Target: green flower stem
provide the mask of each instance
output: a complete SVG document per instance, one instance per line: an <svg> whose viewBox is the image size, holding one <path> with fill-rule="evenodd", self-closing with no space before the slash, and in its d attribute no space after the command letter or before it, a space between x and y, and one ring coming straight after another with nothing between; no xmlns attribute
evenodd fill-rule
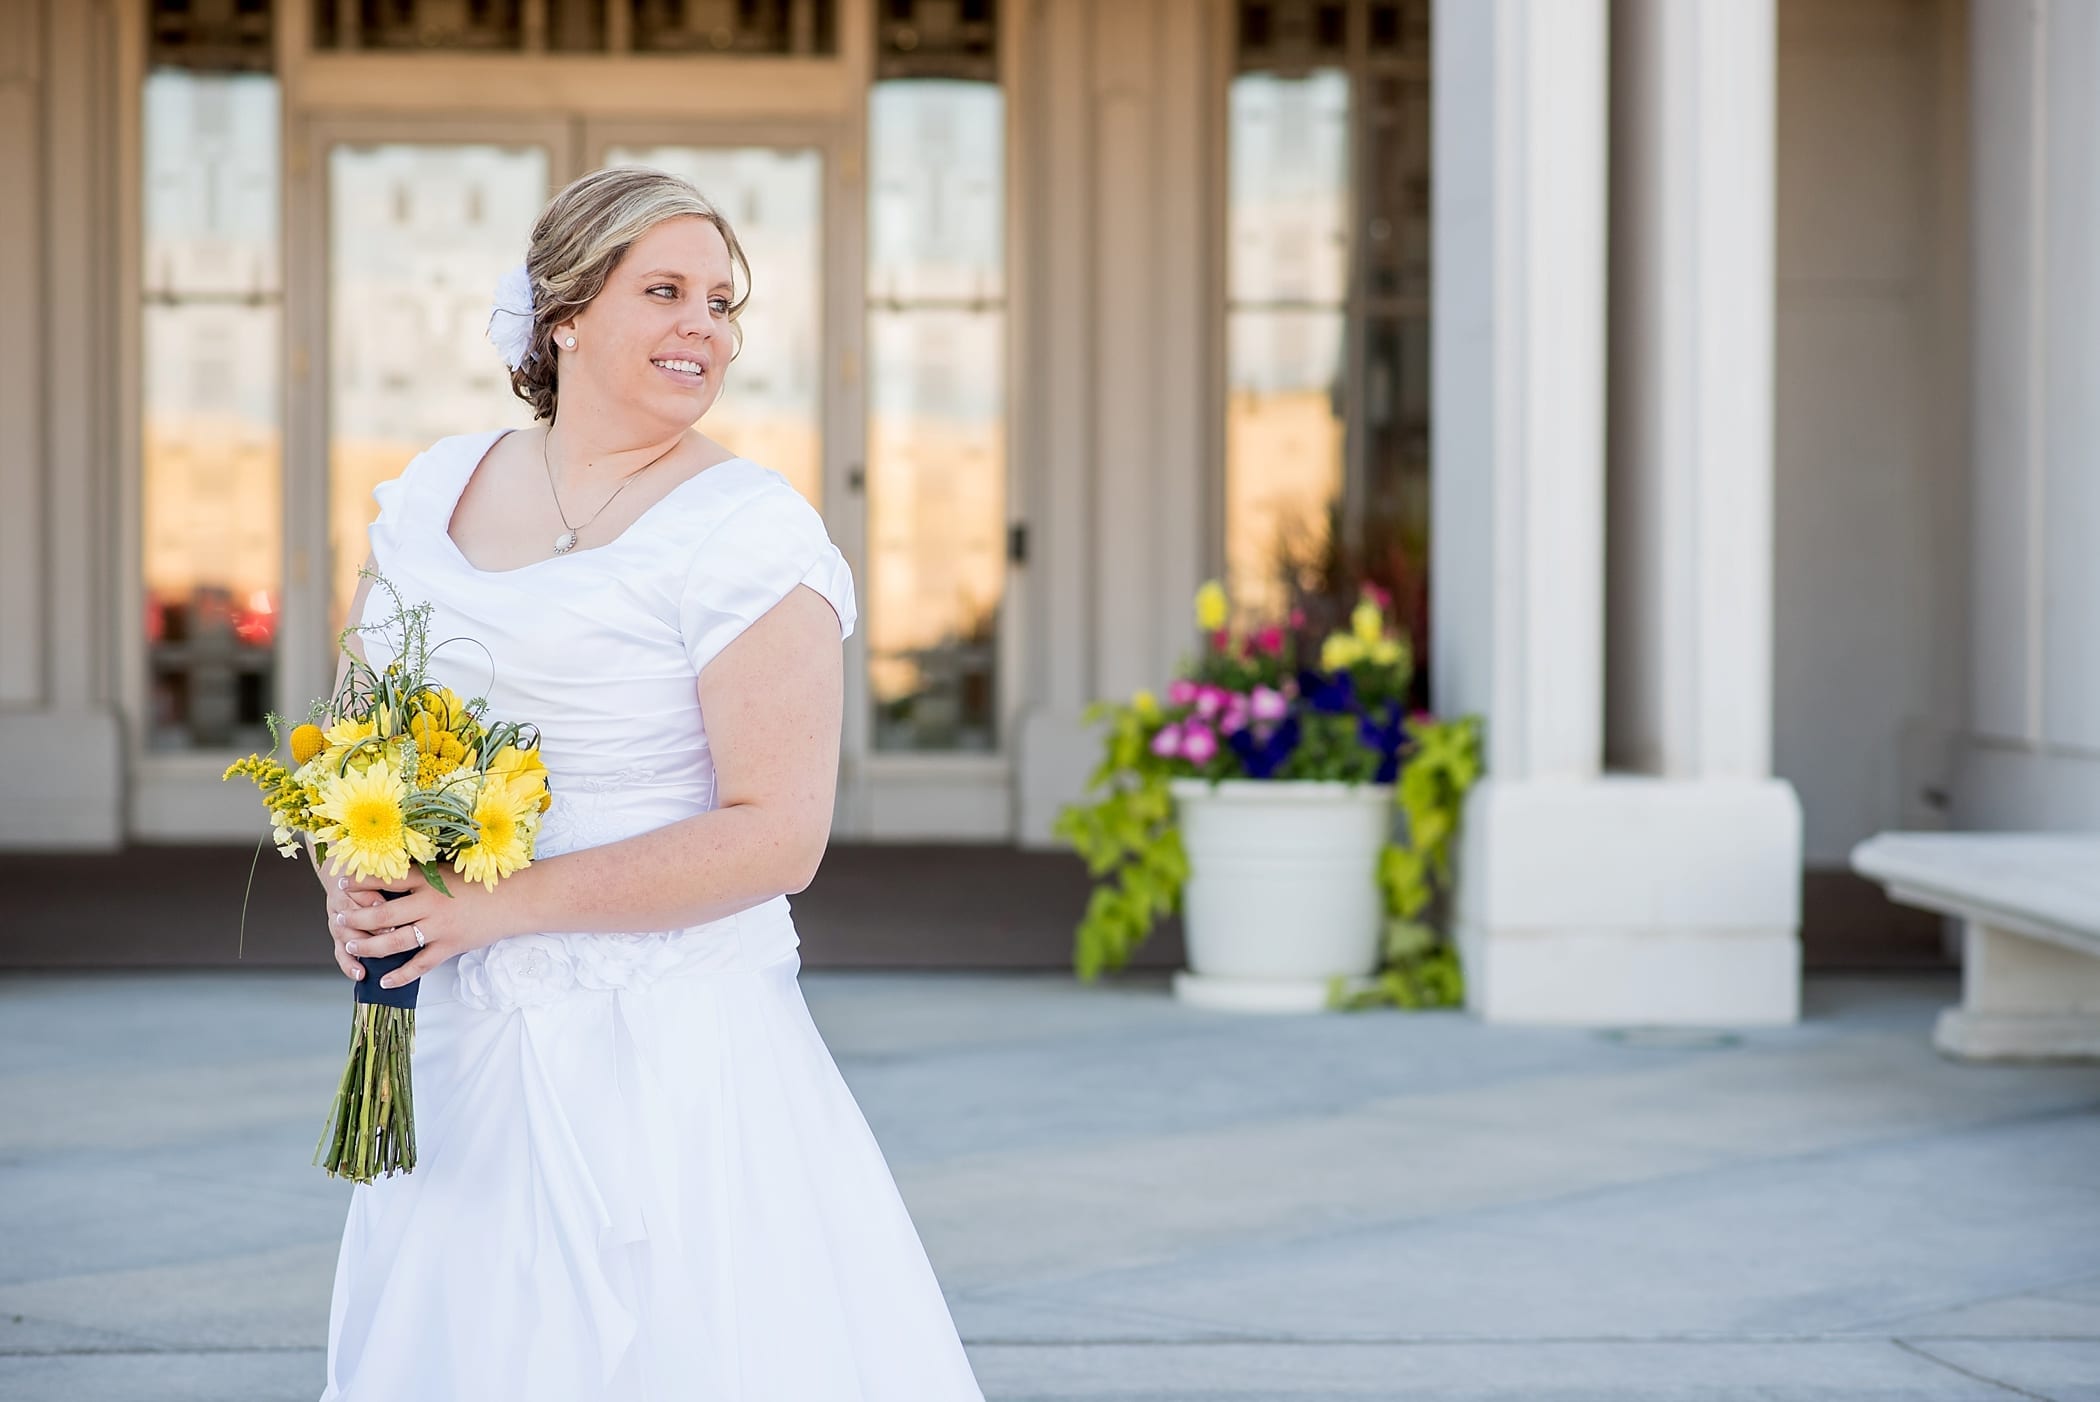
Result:
<svg viewBox="0 0 2100 1402"><path fill-rule="evenodd" d="M412 1171L416 1161L411 1071L415 1016L414 1010L360 1002L354 1006L352 1036L344 1071L331 1107L329 1122L316 1149L315 1162L331 1175L364 1184L391 1173Z"/></svg>

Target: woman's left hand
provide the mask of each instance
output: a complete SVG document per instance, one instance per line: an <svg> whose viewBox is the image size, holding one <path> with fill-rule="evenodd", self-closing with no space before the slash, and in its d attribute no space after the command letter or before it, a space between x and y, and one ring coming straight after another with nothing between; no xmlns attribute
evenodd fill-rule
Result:
<svg viewBox="0 0 2100 1402"><path fill-rule="evenodd" d="M457 873L447 873L448 895L435 890L418 870L412 868L402 881L386 882L371 878L350 878L346 890L405 891L409 894L359 909L335 912L336 934L345 952L354 958L367 958L417 950L417 931L423 936L421 948L410 962L379 980L382 987L396 988L418 979L444 960L490 944L510 933L502 918L502 904L499 895Z"/></svg>

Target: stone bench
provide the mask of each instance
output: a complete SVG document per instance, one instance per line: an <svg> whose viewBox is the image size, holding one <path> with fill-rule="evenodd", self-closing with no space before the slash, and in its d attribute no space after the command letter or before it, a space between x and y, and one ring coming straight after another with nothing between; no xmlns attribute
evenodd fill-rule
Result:
<svg viewBox="0 0 2100 1402"><path fill-rule="evenodd" d="M1933 1043L1947 1055L1973 1060L2100 1059L2100 834L1890 833L1866 841L1851 854L1854 870L1884 885L1890 900L1955 916L1963 922L1964 983L1962 1005L1941 1012Z"/></svg>

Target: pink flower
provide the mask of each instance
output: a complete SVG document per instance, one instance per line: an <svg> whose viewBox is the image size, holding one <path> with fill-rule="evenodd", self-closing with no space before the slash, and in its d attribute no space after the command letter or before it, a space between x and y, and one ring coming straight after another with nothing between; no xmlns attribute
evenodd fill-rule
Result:
<svg viewBox="0 0 2100 1402"><path fill-rule="evenodd" d="M1182 734L1180 725L1170 723L1155 734L1149 746L1151 753L1162 758L1174 758L1180 750L1182 742Z"/></svg>
<svg viewBox="0 0 2100 1402"><path fill-rule="evenodd" d="M1281 628L1273 624L1261 628L1253 637L1253 647L1256 652L1270 656L1278 655L1282 651L1283 637Z"/></svg>
<svg viewBox="0 0 2100 1402"><path fill-rule="evenodd" d="M1293 607L1288 616L1289 626L1294 630L1304 629L1306 623L1306 616L1302 608Z"/></svg>
<svg viewBox="0 0 2100 1402"><path fill-rule="evenodd" d="M1198 690L1195 700L1196 714L1205 720L1214 719L1224 707L1228 693L1221 688L1214 685L1203 685Z"/></svg>
<svg viewBox="0 0 2100 1402"><path fill-rule="evenodd" d="M1225 703L1218 721L1218 729L1221 735L1229 736L1245 728L1251 715L1248 697L1239 693L1228 693Z"/></svg>
<svg viewBox="0 0 2100 1402"><path fill-rule="evenodd" d="M1210 636L1210 642L1213 651L1220 654L1225 654L1230 651L1231 637L1229 630L1225 629L1220 629L1213 632Z"/></svg>
<svg viewBox="0 0 2100 1402"><path fill-rule="evenodd" d="M1166 690L1166 697L1169 704L1177 706L1188 705L1196 699L1199 689L1195 682L1185 679L1176 679L1170 682Z"/></svg>
<svg viewBox="0 0 2100 1402"><path fill-rule="evenodd" d="M1381 612L1389 611L1392 603L1392 594L1378 584L1367 581L1361 585L1361 596L1373 602Z"/></svg>
<svg viewBox="0 0 2100 1402"><path fill-rule="evenodd" d="M1254 688L1251 698L1251 713L1254 719L1263 722L1278 722L1287 715L1287 699L1282 692L1264 685L1259 685Z"/></svg>
<svg viewBox="0 0 2100 1402"><path fill-rule="evenodd" d="M1183 757L1198 765L1207 764L1218 752L1218 743L1215 735L1209 727L1201 723L1192 721L1184 728L1181 739Z"/></svg>

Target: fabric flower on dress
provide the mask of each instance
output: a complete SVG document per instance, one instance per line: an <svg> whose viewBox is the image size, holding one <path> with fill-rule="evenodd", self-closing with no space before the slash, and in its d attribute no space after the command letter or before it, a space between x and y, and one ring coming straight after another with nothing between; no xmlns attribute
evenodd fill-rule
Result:
<svg viewBox="0 0 2100 1402"><path fill-rule="evenodd" d="M517 371L529 357L534 319L534 300L532 282L526 266L522 261L503 276L496 289L487 328L488 339L499 351L510 368Z"/></svg>

